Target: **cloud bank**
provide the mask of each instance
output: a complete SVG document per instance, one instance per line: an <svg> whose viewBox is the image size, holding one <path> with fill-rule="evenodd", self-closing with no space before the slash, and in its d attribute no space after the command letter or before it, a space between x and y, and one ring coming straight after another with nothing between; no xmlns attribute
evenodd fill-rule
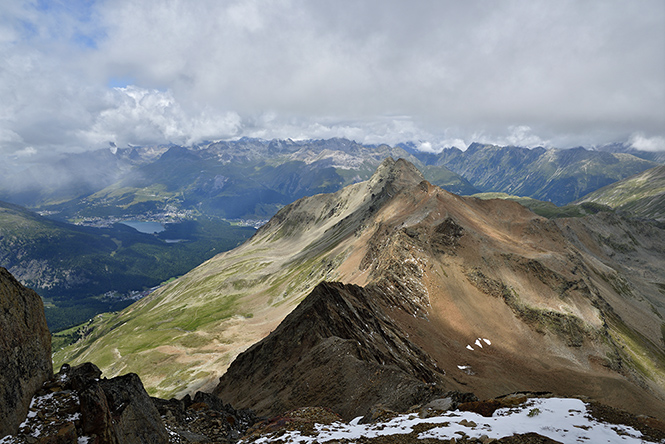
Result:
<svg viewBox="0 0 665 444"><path fill-rule="evenodd" d="M386 0L320 2L301 0L203 0L89 1L53 2L6 0L0 6L0 102L0 154L27 157L52 152L85 150L115 144L193 143L246 136L269 138L310 138L347 137L366 143L392 143L413 140L432 150L476 141L523 145L575 146L625 141L653 150L665 149L665 3L660 0L615 1L605 0L551 2L544 0L402 2Z"/></svg>

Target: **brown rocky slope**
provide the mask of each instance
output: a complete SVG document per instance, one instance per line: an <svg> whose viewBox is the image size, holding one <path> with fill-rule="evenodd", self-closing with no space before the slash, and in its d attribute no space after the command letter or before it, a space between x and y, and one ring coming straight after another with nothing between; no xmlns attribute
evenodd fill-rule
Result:
<svg viewBox="0 0 665 444"><path fill-rule="evenodd" d="M369 206L359 208L329 230L339 235L311 244L302 254L318 248L333 248L344 253L336 269L339 281L361 287L321 284L270 336L237 357L214 392L234 405L256 409L260 414L277 414L285 409L309 405L326 405L346 417L366 413L378 404L399 405L406 403L410 396L436 384L436 391L472 392L484 399L520 390L547 391L566 396L584 395L636 413L665 418L665 386L662 317L665 310L662 274L643 279L649 264L633 262L630 273L625 260L613 252L618 246L605 244L592 233L613 230L617 222L600 217L583 221L552 221L539 217L514 202L462 198L428 184L409 162L388 159L372 180L382 185ZM266 227L263 234L279 232L299 220L312 224L319 218L312 197L287 208ZM647 243L648 237L632 241L633 254L663 264L664 250ZM399 401L377 390L376 386L406 387Z"/></svg>

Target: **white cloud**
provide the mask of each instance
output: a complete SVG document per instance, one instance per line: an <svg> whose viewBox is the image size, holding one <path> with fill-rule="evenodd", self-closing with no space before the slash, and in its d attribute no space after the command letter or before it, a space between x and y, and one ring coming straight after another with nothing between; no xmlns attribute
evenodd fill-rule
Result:
<svg viewBox="0 0 665 444"><path fill-rule="evenodd" d="M37 154L37 150L33 147L29 146L20 150L15 153L15 156L19 158L30 157L34 156Z"/></svg>
<svg viewBox="0 0 665 444"><path fill-rule="evenodd" d="M629 143L634 148L638 150L649 151L665 151L665 137L659 136L650 137L646 137L642 134L634 134Z"/></svg>
<svg viewBox="0 0 665 444"><path fill-rule="evenodd" d="M205 140L217 138L230 138L239 134L241 127L241 118L234 112L219 113L205 109L187 113L176 101L170 91L151 90L130 86L123 88L114 88L107 96L109 107L99 112L89 130L82 131L82 136L91 145L103 145L111 141L119 146L172 142L189 145Z"/></svg>
<svg viewBox="0 0 665 444"><path fill-rule="evenodd" d="M419 142L417 145L417 149L421 151L428 152L434 152L434 150L431 142Z"/></svg>
<svg viewBox="0 0 665 444"><path fill-rule="evenodd" d="M665 4L661 0L619 1L575 1L517 0L488 3L477 1L405 2L394 0L311 2L303 0L202 0L195 2L180 0L101 0L90 2L43 3L7 0L0 5L0 55L4 63L0 73L0 152L13 152L32 145L37 151L87 149L108 141L146 143L171 140L177 143L248 135L300 138L341 136L376 144L418 139L432 144L432 149L474 141L478 134L489 142L535 145L546 143L568 146L624 141L636 132L665 138ZM109 87L114 79L131 79L136 94Z"/></svg>
<svg viewBox="0 0 665 444"><path fill-rule="evenodd" d="M543 146L547 146L548 142L545 141L538 136L534 134L529 126L523 125L522 126L510 127L508 129L510 133L507 138L508 144L516 146L530 147Z"/></svg>

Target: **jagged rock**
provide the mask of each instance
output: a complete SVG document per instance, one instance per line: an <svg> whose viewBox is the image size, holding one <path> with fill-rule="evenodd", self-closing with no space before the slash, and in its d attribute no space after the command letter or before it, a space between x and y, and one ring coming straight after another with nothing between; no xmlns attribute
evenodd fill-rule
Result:
<svg viewBox="0 0 665 444"><path fill-rule="evenodd" d="M5 268L0 268L0 437L15 433L26 415L31 398L44 381L52 376L51 349L51 339L46 322L42 300L37 293L24 287Z"/></svg>
<svg viewBox="0 0 665 444"><path fill-rule="evenodd" d="M162 417L171 436L171 443L220 442L234 442L248 430L256 421L256 416L252 410L236 410L229 404L224 404L221 399L209 393L197 392L193 399L188 395L181 400L174 399L166 400L158 398L151 399Z"/></svg>
<svg viewBox="0 0 665 444"><path fill-rule="evenodd" d="M45 383L32 399L29 414L18 430L8 442L14 444L76 444L84 440L90 444L164 444L169 442L168 435L158 411L145 391L141 382L137 375L129 374L111 379L100 379L101 372L94 364L86 363L75 367L63 365L60 372L53 378Z"/></svg>
<svg viewBox="0 0 665 444"><path fill-rule="evenodd" d="M323 282L265 339L237 357L213 393L236 404L250 407L262 415L275 416L285 411L303 406L326 406L346 419L367 415L379 403L389 410L402 411L442 394L441 372L425 352L412 343L386 313L380 302L382 298L377 287L362 288L354 285Z"/></svg>
<svg viewBox="0 0 665 444"><path fill-rule="evenodd" d="M82 420L81 428L84 435L93 436L97 436L97 443L109 443L113 442L112 418L108 404L102 388L98 383L94 383L80 391L79 395L81 410L84 414Z"/></svg>
<svg viewBox="0 0 665 444"><path fill-rule="evenodd" d="M452 408L453 404L453 398L449 397L432 400L421 408L419 412L419 417L424 418L434 416L446 411Z"/></svg>
<svg viewBox="0 0 665 444"><path fill-rule="evenodd" d="M113 419L113 427L119 442L152 444L168 442L168 436L157 410L143 386L137 374L130 373L125 375L108 380L101 380L100 384L108 402L110 413Z"/></svg>
<svg viewBox="0 0 665 444"><path fill-rule="evenodd" d="M110 379L101 379L101 372L94 364L87 363L73 367L63 365L60 372L44 384L34 397L28 417L7 443L16 444L75 444L84 440L90 444L179 444L199 442L231 443L237 441L248 428L256 422L256 415L250 410L237 410L211 394L199 392L192 398L188 395L185 400L149 398L137 374L130 374Z"/></svg>

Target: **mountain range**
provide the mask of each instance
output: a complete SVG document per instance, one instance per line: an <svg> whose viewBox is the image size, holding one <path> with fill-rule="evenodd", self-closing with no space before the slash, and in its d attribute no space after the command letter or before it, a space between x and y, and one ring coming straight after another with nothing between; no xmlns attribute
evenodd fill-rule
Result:
<svg viewBox="0 0 665 444"><path fill-rule="evenodd" d="M472 392L483 399L521 390L546 391L565 396L582 395L637 413L665 417L665 314L663 270L665 266L665 233L657 225L604 211L578 218L546 219L509 200L460 197L430 183L410 161L387 158L368 181L356 183L335 192L306 197L284 207L247 242L210 260L117 314L99 316L80 329L78 342L54 354L55 363L93 361L109 376L137 371L151 395L181 396L199 389L209 389L226 401L268 415L302 405L324 405L348 418L385 408L403 410L414 399L435 398L449 392Z"/></svg>
<svg viewBox="0 0 665 444"><path fill-rule="evenodd" d="M437 155L426 155L414 153L429 165L443 165L466 179L482 192L500 192L552 202L557 205L565 205L597 189L654 166L655 162L637 157L632 154L588 150L582 147L570 149L546 149L541 147L530 149L521 147L488 145L473 143L464 151L454 148L447 148Z"/></svg>
<svg viewBox="0 0 665 444"><path fill-rule="evenodd" d="M632 149L613 147L614 152L583 149L553 149L471 144L465 151L449 147L437 154L418 151L412 143L392 147L385 145L363 145L344 139L294 141L290 140L265 140L244 138L236 141L207 143L188 148L174 145L147 147L116 148L69 155L57 162L36 163L30 168L5 175L0 180L0 200L47 212L51 218L77 223L100 218L117 217L154 218L173 211L186 215L238 219L267 220L283 206L303 197L336 191L347 185L368 179L385 157L405 158L418 167L429 182L457 194L468 195L480 192L499 192L551 202L557 205L568 204L599 188L656 166L665 160Z"/></svg>
<svg viewBox="0 0 665 444"><path fill-rule="evenodd" d="M47 318L52 329L59 330L104 311L120 309L130 301L99 296L106 294L138 294L173 276L180 275L216 253L232 247L252 233L229 225L224 220L235 220L241 224L259 226L287 204L305 196L334 192L345 186L368 179L386 156L405 158L418 167L429 182L457 194L514 199L544 217L584 216L607 208L596 197L563 206L556 206L582 197L585 193L653 166L661 158L617 144L600 151L582 149L565 150L472 144L465 152L452 147L437 154L419 152L413 144L366 146L344 139L298 141L245 139L235 141L206 143L188 148L174 145L116 148L67 155L58 161L35 162L30 168L10 170L0 178L0 197L40 212L51 220L70 225L57 225L22 208L3 206L2 230L6 237L0 240L0 265L5 266L25 284L37 290L47 301ZM139 234L117 223L130 219L160 222L168 230L156 236ZM657 201L648 208L662 208ZM177 245L165 243L186 241Z"/></svg>

